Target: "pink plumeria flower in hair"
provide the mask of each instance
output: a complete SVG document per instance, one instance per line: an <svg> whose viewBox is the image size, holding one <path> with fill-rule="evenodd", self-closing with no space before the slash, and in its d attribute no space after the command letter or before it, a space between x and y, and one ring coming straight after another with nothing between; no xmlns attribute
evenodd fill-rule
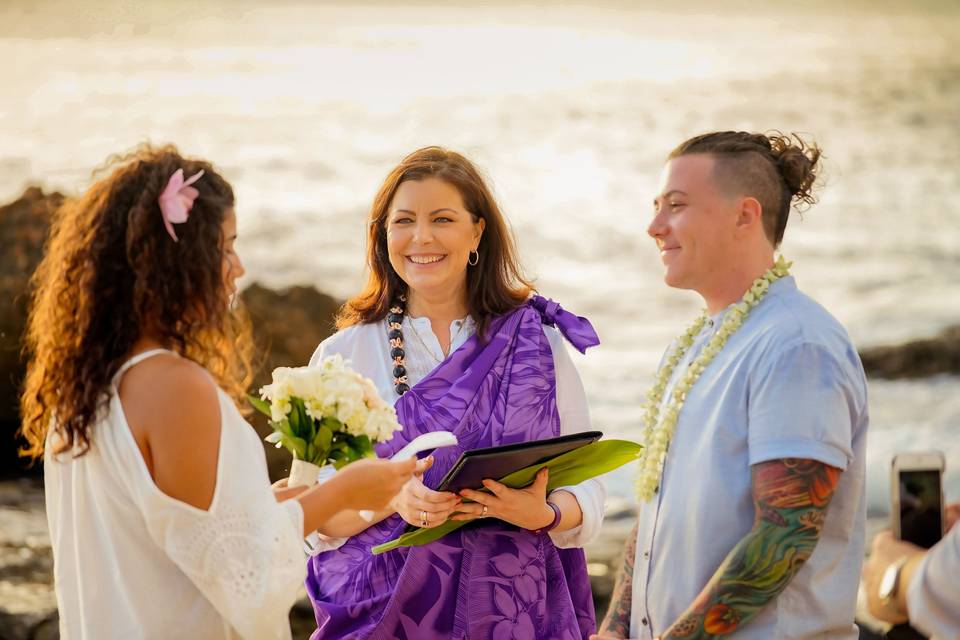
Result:
<svg viewBox="0 0 960 640"><path fill-rule="evenodd" d="M195 200L200 192L192 186L204 173L203 169L184 181L184 169L179 169L171 175L165 188L158 198L158 202L166 229L168 233L175 241L179 241L172 225L186 223Z"/></svg>

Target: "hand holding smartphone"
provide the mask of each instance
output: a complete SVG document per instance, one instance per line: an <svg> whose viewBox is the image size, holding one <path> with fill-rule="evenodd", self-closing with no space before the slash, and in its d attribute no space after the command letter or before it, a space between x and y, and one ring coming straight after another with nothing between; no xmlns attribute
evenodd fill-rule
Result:
<svg viewBox="0 0 960 640"><path fill-rule="evenodd" d="M891 487L892 507L891 516L893 533L897 538L929 549L940 540L944 533L944 503L942 479L945 463L944 455L940 452L900 453L893 458L891 474Z"/></svg>

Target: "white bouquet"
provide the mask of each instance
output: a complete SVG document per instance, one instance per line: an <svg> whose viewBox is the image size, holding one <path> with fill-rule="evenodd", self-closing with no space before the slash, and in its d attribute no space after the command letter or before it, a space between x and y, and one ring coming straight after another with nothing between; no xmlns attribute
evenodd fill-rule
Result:
<svg viewBox="0 0 960 640"><path fill-rule="evenodd" d="M255 408L269 417L274 430L265 440L293 453L289 486L311 485L316 482L320 467L330 463L337 469L361 458L374 456L373 443L389 440L400 427L394 408L381 398L372 382L351 369L339 354L326 358L315 367L277 368L272 372L272 383L260 388L260 398L248 398Z"/></svg>

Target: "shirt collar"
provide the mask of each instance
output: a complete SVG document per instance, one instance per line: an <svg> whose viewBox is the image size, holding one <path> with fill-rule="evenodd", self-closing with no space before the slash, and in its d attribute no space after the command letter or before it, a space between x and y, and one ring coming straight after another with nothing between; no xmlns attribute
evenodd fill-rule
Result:
<svg viewBox="0 0 960 640"><path fill-rule="evenodd" d="M792 275L787 275L773 282L770 286L764 298L764 300L771 296L783 295L783 293L793 291L797 289L796 281ZM738 300L714 314L708 316L708 321L705 327L705 331L711 332L720 326L726 313L736 304L740 302Z"/></svg>

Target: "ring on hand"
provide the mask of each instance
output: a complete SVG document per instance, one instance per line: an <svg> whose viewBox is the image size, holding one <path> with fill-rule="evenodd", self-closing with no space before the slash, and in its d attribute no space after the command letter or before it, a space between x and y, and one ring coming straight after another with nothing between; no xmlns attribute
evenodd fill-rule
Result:
<svg viewBox="0 0 960 640"><path fill-rule="evenodd" d="M428 515L426 511L424 510L423 509L420 513L420 523L422 527L423 527L427 526L428 522Z"/></svg>
<svg viewBox="0 0 960 640"><path fill-rule="evenodd" d="M482 506L481 517L486 517L488 510L488 506L486 505L484 505Z"/></svg>

